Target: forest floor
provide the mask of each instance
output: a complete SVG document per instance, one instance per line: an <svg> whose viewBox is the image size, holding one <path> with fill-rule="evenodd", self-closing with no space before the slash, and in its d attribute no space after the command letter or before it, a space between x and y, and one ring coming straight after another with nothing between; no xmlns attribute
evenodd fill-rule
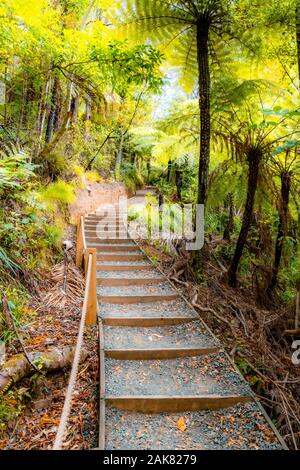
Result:
<svg viewBox="0 0 300 470"><path fill-rule="evenodd" d="M0 449L41 449L48 450L52 448L60 419L70 372L69 368L38 377L36 373L33 377L24 379L12 387L10 391L2 397L2 405L15 408L5 430L0 433ZM61 291L62 282L57 282L57 272L62 273L63 263L56 265L50 273L39 273L39 283L40 297L33 296L27 308L27 318L22 327L22 336L27 352L35 351L48 352L54 347L61 349L70 345L74 346L76 342L80 320L84 289L84 281L81 271L77 270L72 260L70 267L68 278L70 285L74 284L78 294L75 298L65 297ZM88 356L80 366L73 399L71 413L65 441L63 449L89 449L97 446L98 440L98 402L99 370L98 359L98 334L97 327L91 327L85 330L84 347L88 352ZM6 352L9 357L21 351L19 342L14 341ZM75 243L75 230L71 225L64 237ZM75 254L73 249L73 260Z"/></svg>

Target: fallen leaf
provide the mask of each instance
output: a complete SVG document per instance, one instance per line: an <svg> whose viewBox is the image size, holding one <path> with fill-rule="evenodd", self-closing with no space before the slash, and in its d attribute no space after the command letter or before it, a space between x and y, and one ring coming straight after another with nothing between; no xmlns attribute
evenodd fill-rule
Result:
<svg viewBox="0 0 300 470"><path fill-rule="evenodd" d="M35 338L33 338L28 342L32 345L36 345L42 342L45 338L44 336L39 336Z"/></svg>
<svg viewBox="0 0 300 470"><path fill-rule="evenodd" d="M180 417L177 422L177 426L180 431L183 432L186 430L186 424L184 418L185 417Z"/></svg>
<svg viewBox="0 0 300 470"><path fill-rule="evenodd" d="M40 423L41 426L50 425L48 424L52 425L56 425L58 424L58 420L53 418L49 418L49 416L48 415L45 415L41 418Z"/></svg>

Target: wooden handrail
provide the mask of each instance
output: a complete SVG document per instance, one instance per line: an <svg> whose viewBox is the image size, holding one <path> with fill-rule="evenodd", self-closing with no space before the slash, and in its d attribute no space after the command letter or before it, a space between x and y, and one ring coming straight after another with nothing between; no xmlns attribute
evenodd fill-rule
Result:
<svg viewBox="0 0 300 470"><path fill-rule="evenodd" d="M86 246L85 245L84 226L84 222L83 215L80 215L77 225L77 230L76 251L76 266L80 268L81 266L82 268L83 257Z"/></svg>
<svg viewBox="0 0 300 470"><path fill-rule="evenodd" d="M88 299L87 309L86 324L88 325L92 325L96 324L97 320L97 260L97 252L96 248L86 248L84 255L84 259L85 275L88 268L88 260L91 259L91 275L89 284Z"/></svg>
<svg viewBox="0 0 300 470"><path fill-rule="evenodd" d="M86 243L84 229L84 219L83 215L80 215L77 226L77 233L76 256L76 265L79 269L83 267L85 277L87 274L89 259L91 259L91 272L90 279L87 279L86 289L88 286L88 301L87 306L86 325L92 325L96 324L97 320L97 311L98 307L97 298L97 252L96 248L87 248Z"/></svg>

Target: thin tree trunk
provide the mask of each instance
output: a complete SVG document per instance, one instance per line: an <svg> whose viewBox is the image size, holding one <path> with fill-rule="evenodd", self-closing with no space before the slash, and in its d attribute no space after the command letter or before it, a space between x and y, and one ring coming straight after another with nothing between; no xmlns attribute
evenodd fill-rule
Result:
<svg viewBox="0 0 300 470"><path fill-rule="evenodd" d="M116 158L115 172L117 177L119 176L120 172L121 165L122 161L123 153L124 135L124 132L122 132L120 140Z"/></svg>
<svg viewBox="0 0 300 470"><path fill-rule="evenodd" d="M4 76L4 83L5 87L4 96L4 120L3 124L5 129L7 125L7 111L8 93L8 67L9 66L5 65Z"/></svg>
<svg viewBox="0 0 300 470"><path fill-rule="evenodd" d="M171 180L171 174L172 166L172 162L169 158L168 164L167 179L168 182L172 181Z"/></svg>
<svg viewBox="0 0 300 470"><path fill-rule="evenodd" d="M224 230L223 236L223 240L225 240L230 241L234 226L234 201L233 194L229 192L228 197L229 213L228 217L228 221L226 226Z"/></svg>
<svg viewBox="0 0 300 470"><path fill-rule="evenodd" d="M46 144L50 143L52 138L56 117L57 111L58 113L57 106L57 102L58 88L59 82L58 77L55 76L52 89L52 93L50 107L46 131L46 135L45 140Z"/></svg>
<svg viewBox="0 0 300 470"><path fill-rule="evenodd" d="M72 113L71 122L74 124L76 124L78 119L79 99L79 95L77 95L73 98L72 103L72 107L71 105Z"/></svg>
<svg viewBox="0 0 300 470"><path fill-rule="evenodd" d="M197 55L199 79L199 98L200 120L200 151L199 162L198 185L198 195L197 200L198 204L206 204L207 197L208 175L210 155L210 80L209 57L208 43L209 33L209 24L203 21L199 21L197 24Z"/></svg>
<svg viewBox="0 0 300 470"><path fill-rule="evenodd" d="M43 90L41 94L38 114L36 124L36 128L37 140L33 147L32 154L35 158L39 153L43 136L44 126L46 116L47 106L47 102L50 84L50 78L51 70L49 70L47 76L46 82L44 86Z"/></svg>
<svg viewBox="0 0 300 470"><path fill-rule="evenodd" d="M57 133L55 135L51 142L45 145L43 149L40 151L39 156L40 159L46 159L48 155L52 152L64 134L65 134L70 117L70 113L67 113L61 127Z"/></svg>
<svg viewBox="0 0 300 470"><path fill-rule="evenodd" d="M241 228L232 260L228 272L228 282L230 286L235 287L237 282L237 272L239 264L247 238L250 226L252 222L253 216L255 198L258 182L259 173L262 156L261 152L256 149L249 152L247 160L248 160L248 180L246 201Z"/></svg>
<svg viewBox="0 0 300 470"><path fill-rule="evenodd" d="M150 183L150 178L151 168L151 164L150 160L147 160L147 183Z"/></svg>
<svg viewBox="0 0 300 470"><path fill-rule="evenodd" d="M89 92L86 97L85 104L86 108L85 109L85 113L84 120L88 121L91 120L91 116L92 102L92 98Z"/></svg>
<svg viewBox="0 0 300 470"><path fill-rule="evenodd" d="M287 233L288 217L288 211L289 201L291 182L291 173L286 171L285 171L280 174L281 180L281 198L279 210L279 221L277 235L275 245L275 251L274 264L273 264L271 280L267 289L267 293L271 294L274 290L277 284L279 269L284 245L284 241Z"/></svg>
<svg viewBox="0 0 300 470"><path fill-rule="evenodd" d="M18 146L20 139L20 135L23 124L24 117L25 111L26 100L27 90L27 82L25 79L25 81L22 88L22 99L18 125L17 131L16 142Z"/></svg>
<svg viewBox="0 0 300 470"><path fill-rule="evenodd" d="M298 81L299 91L300 89L300 0L297 0L296 5L295 13L296 33L297 56L298 68Z"/></svg>
<svg viewBox="0 0 300 470"><path fill-rule="evenodd" d="M179 200L180 202L182 198L182 171L179 169L178 168L176 164L175 175L175 180L176 184L177 196Z"/></svg>

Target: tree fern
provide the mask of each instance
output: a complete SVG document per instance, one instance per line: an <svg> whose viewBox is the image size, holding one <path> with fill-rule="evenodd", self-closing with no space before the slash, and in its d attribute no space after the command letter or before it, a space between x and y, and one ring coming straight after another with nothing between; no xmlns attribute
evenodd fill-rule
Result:
<svg viewBox="0 0 300 470"><path fill-rule="evenodd" d="M207 197L207 187L210 152L210 88L211 84L210 67L212 56L218 48L226 35L230 38L233 21L233 4L220 0L202 0L176 1L168 0L163 2L156 0L128 0L125 5L125 11L127 15L126 28L128 37L141 41L151 39L155 45L159 45L162 50L172 50L170 60L175 60L177 65L180 65L186 82L198 79L200 119L200 149L199 164L198 203L205 204Z"/></svg>

